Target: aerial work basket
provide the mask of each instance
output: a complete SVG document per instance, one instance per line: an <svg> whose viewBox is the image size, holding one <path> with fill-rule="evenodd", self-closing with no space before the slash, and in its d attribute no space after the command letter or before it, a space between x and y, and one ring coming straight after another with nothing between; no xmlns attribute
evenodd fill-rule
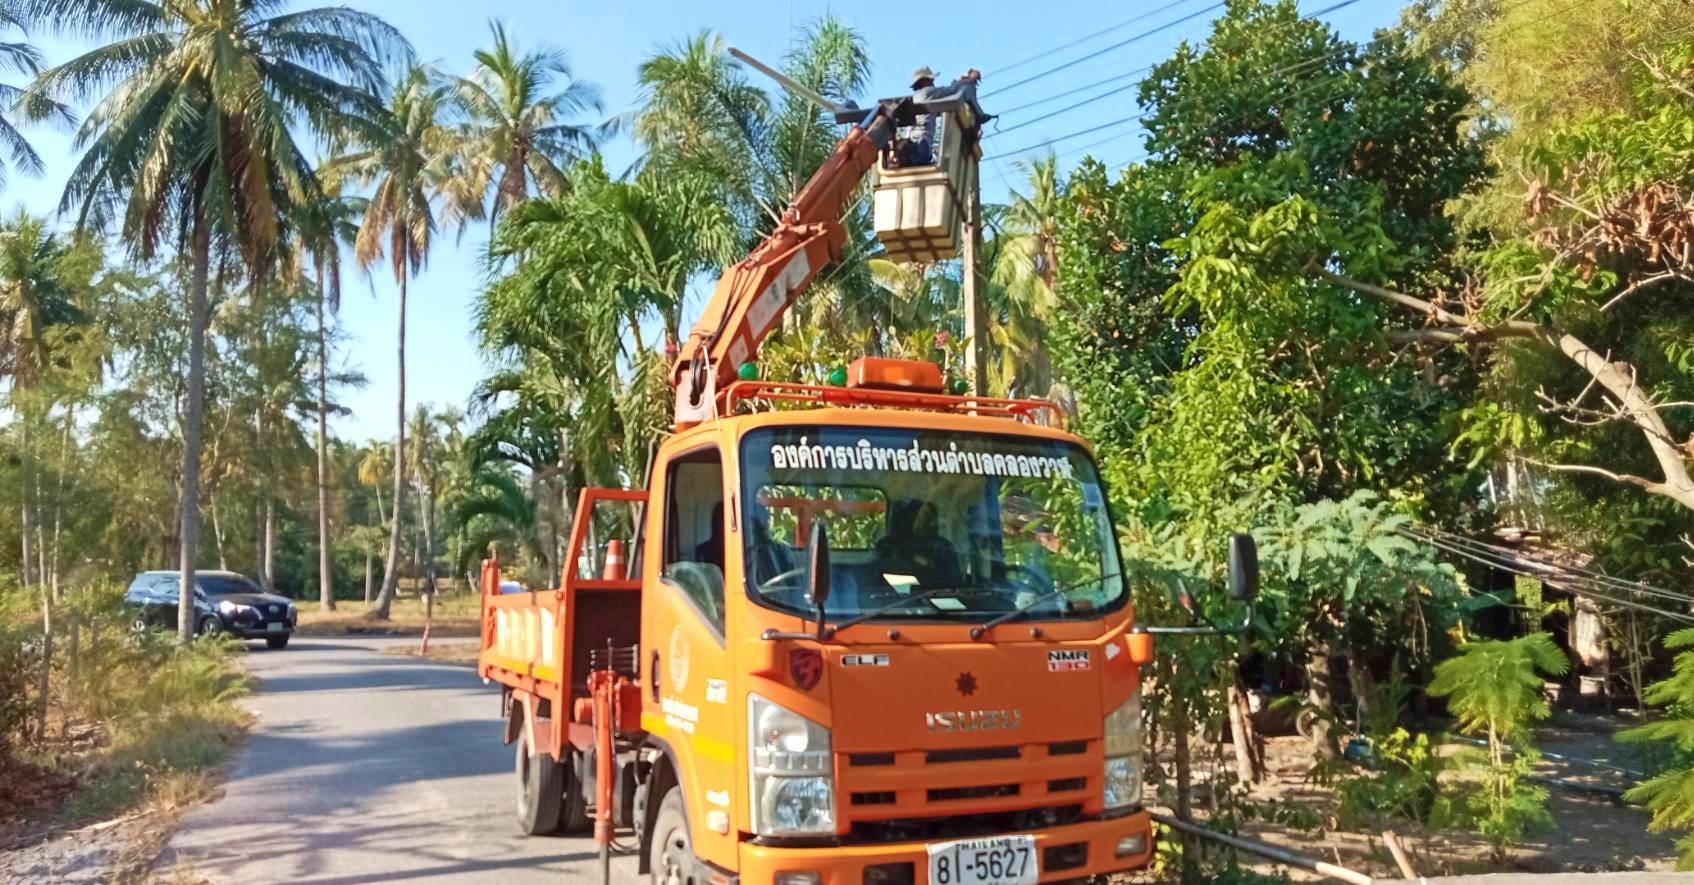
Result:
<svg viewBox="0 0 1694 885"><path fill-rule="evenodd" d="M898 262L933 262L957 257L969 199L976 138L967 137L975 125L970 105L954 97L927 104L926 109L937 117L932 162L924 165L900 165L901 151L898 143L883 152L875 169L873 184L873 214L875 234L891 260Z"/></svg>

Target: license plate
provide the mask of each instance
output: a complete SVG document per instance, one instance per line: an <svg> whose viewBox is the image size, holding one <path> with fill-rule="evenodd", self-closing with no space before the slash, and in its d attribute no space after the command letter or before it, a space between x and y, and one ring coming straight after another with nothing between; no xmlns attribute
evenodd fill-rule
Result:
<svg viewBox="0 0 1694 885"><path fill-rule="evenodd" d="M277 622L267 624L266 628L268 632L275 633L285 632L286 628L285 624Z"/></svg>
<svg viewBox="0 0 1694 885"><path fill-rule="evenodd" d="M1036 885L1039 874L1033 835L1018 835L927 844L930 884L935 885Z"/></svg>

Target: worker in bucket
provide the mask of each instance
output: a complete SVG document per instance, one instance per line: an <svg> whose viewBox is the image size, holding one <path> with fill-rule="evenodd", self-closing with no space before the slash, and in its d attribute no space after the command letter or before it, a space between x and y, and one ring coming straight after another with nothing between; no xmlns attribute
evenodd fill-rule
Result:
<svg viewBox="0 0 1694 885"><path fill-rule="evenodd" d="M948 86L935 86L935 72L927 66L921 66L912 73L913 101L921 104L958 95L969 104L979 123L986 119L976 104L975 91L982 74L974 67ZM935 163L934 144L936 125L933 114L921 113L914 118L913 125L903 129L898 154L899 166L920 166Z"/></svg>

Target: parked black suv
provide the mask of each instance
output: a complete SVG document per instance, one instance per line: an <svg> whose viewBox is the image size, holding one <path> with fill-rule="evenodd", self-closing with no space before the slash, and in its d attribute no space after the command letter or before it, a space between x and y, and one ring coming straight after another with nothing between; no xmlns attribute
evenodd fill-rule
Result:
<svg viewBox="0 0 1694 885"><path fill-rule="evenodd" d="M237 573L225 571L196 571L195 578L198 587L194 601L197 634L225 633L245 639L264 638L271 649L281 649L287 646L297 620L296 607L288 598L265 592L253 581ZM177 623L181 573L177 571L149 571L137 575L126 592L125 601L136 609L135 626L139 629L154 627L173 629Z"/></svg>

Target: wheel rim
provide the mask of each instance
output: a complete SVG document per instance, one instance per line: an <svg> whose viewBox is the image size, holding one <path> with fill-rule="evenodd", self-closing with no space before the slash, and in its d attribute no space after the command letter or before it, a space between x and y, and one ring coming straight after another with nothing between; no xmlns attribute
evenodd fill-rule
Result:
<svg viewBox="0 0 1694 885"><path fill-rule="evenodd" d="M659 863L654 866L663 878L659 880L665 885L684 885L683 862L691 853L686 832L679 826L664 834L660 850Z"/></svg>
<svg viewBox="0 0 1694 885"><path fill-rule="evenodd" d="M208 635L217 635L222 632L222 624L215 618L207 618L203 625L202 631Z"/></svg>
<svg viewBox="0 0 1694 885"><path fill-rule="evenodd" d="M145 619L139 616L132 622L131 629L138 633L145 632L147 628L147 623Z"/></svg>

